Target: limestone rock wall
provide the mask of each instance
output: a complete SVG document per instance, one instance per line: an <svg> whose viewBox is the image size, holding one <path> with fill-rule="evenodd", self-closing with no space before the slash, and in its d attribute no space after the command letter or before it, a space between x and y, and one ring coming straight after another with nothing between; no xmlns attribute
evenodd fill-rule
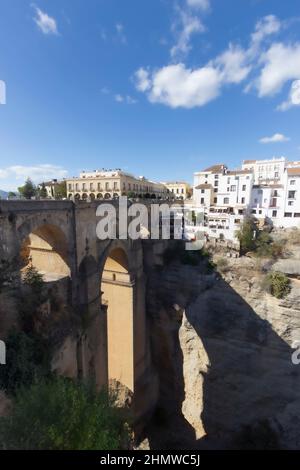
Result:
<svg viewBox="0 0 300 470"><path fill-rule="evenodd" d="M285 300L278 300L263 291L261 287L262 275L257 269L256 261L246 258L230 260L230 270L223 278L217 274L205 274L198 268L173 265L149 277L148 311L152 322L152 350L160 381L160 397L159 406L163 411L163 425L155 425L148 433L154 449L163 439L165 448L175 447L182 448L230 448L236 446L235 441L246 425L254 426L263 421L278 436L281 448L300 448L300 365L293 365L291 358L294 340L300 340L300 281L293 279L291 292ZM164 427L168 432L159 433Z"/></svg>

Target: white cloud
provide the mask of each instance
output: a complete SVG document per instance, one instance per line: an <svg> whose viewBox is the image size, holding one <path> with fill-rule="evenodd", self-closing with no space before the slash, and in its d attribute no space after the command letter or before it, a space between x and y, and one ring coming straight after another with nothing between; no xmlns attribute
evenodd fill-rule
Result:
<svg viewBox="0 0 300 470"><path fill-rule="evenodd" d="M102 87L101 92L102 94L106 95L110 94L110 90L106 87Z"/></svg>
<svg viewBox="0 0 300 470"><path fill-rule="evenodd" d="M222 80L226 83L239 83L245 79L248 75L250 73L251 67L248 63L246 51L241 48L241 47L230 44L227 50L215 59L214 64L219 68Z"/></svg>
<svg viewBox="0 0 300 470"><path fill-rule="evenodd" d="M58 33L57 24L55 19L44 12L39 8L35 6L34 7L36 12L36 16L33 19L37 25L40 30L45 34L53 34L57 35Z"/></svg>
<svg viewBox="0 0 300 470"><path fill-rule="evenodd" d="M122 95L118 94L116 94L115 97L115 101L120 103L124 101L124 99Z"/></svg>
<svg viewBox="0 0 300 470"><path fill-rule="evenodd" d="M220 93L223 85L231 83L239 83L247 77L250 71L250 67L246 64L246 55L244 50L238 47L233 46L229 46L228 50L209 63L205 66L194 69L189 69L182 63L166 66L152 72L152 73L141 67L135 74L135 78L136 88L142 92L146 92L150 102L155 103L161 103L174 108L178 107L191 108L205 105L217 97Z"/></svg>
<svg viewBox="0 0 300 470"><path fill-rule="evenodd" d="M120 94L116 94L115 97L115 101L119 103L134 104L138 103L137 102L137 100L129 95L126 95L124 96Z"/></svg>
<svg viewBox="0 0 300 470"><path fill-rule="evenodd" d="M276 110L285 111L295 106L300 106L300 80L296 80L292 83L289 95L288 100L284 102L276 108L278 109Z"/></svg>
<svg viewBox="0 0 300 470"><path fill-rule="evenodd" d="M4 169L0 169L0 179L2 179L7 178L9 174L7 170Z"/></svg>
<svg viewBox="0 0 300 470"><path fill-rule="evenodd" d="M209 9L210 7L210 1L208 0L187 0L187 5L193 8L197 8L201 9L205 11Z"/></svg>
<svg viewBox="0 0 300 470"><path fill-rule="evenodd" d="M262 42L266 37L270 36L279 32L282 26L281 22L276 16L272 15L267 15L258 21L256 24L254 33L251 36L251 45L249 51L251 53L257 53Z"/></svg>
<svg viewBox="0 0 300 470"><path fill-rule="evenodd" d="M274 43L261 58L262 63L264 64L257 82L257 86L260 97L273 95L280 91L287 81L300 78L300 42L292 45L285 45L282 43Z"/></svg>
<svg viewBox="0 0 300 470"><path fill-rule="evenodd" d="M172 47L171 52L172 59L178 62L173 65L167 65L151 70L142 67L135 72L136 88L146 94L150 102L159 102L172 107L189 107L202 106L210 101L220 94L223 87L227 84L238 84L248 79L244 88L246 92L256 89L259 97L272 96L279 92L287 82L294 81L288 98L277 109L284 110L300 105L300 41L293 44L287 44L280 42L269 44L270 39L282 30L285 24L273 15L265 16L258 21L250 38L248 47L244 48L237 44L230 43L226 50L199 68L190 69L183 61L182 57L186 55L191 48L191 39L194 34L205 31L204 27L198 16L192 13L192 2L186 1L186 9L177 8L179 23L172 26L177 35L177 43ZM205 78L213 81L205 84Z"/></svg>
<svg viewBox="0 0 300 470"><path fill-rule="evenodd" d="M179 58L185 56L191 50L191 46L190 42L193 35L197 33L201 33L205 31L205 28L200 19L196 16L191 14L183 9L177 8L178 18L171 28L176 31L177 41L175 45L171 48L170 53L172 58Z"/></svg>
<svg viewBox="0 0 300 470"><path fill-rule="evenodd" d="M149 77L149 72L143 68L140 68L135 72L136 86L139 91L144 92L150 89L151 87L151 81Z"/></svg>
<svg viewBox="0 0 300 470"><path fill-rule="evenodd" d="M152 74L147 76L148 89L148 98L151 103L161 103L169 106L173 108L181 107L190 108L204 105L218 96L220 87L220 79L217 70L212 67L204 67L194 70L186 68L184 64L168 65L160 69ZM139 83L137 75L137 88L140 89L144 87L143 82Z"/></svg>
<svg viewBox="0 0 300 470"><path fill-rule="evenodd" d="M60 166L53 165L49 164L43 164L39 165L33 166L28 166L16 165L4 168L0 168L1 189L11 189L13 190L20 186L29 176L36 184L45 181L55 179L61 179L67 176L68 172L67 170Z"/></svg>
<svg viewBox="0 0 300 470"><path fill-rule="evenodd" d="M264 137L259 140L260 143L264 144L273 143L277 143L289 141L291 139L279 133L275 133L273 136L269 137Z"/></svg>
<svg viewBox="0 0 300 470"><path fill-rule="evenodd" d="M126 44L127 44L127 38L124 31L124 27L122 23L116 23L115 27L117 34L117 36L121 43Z"/></svg>

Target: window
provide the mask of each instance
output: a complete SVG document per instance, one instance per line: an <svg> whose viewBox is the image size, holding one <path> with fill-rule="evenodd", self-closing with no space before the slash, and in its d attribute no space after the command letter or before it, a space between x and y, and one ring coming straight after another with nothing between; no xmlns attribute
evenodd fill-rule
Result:
<svg viewBox="0 0 300 470"><path fill-rule="evenodd" d="M75 185L75 190L78 191L78 186L79 186L77 182Z"/></svg>
<svg viewBox="0 0 300 470"><path fill-rule="evenodd" d="M291 199L295 199L295 197L296 191L288 191L288 198Z"/></svg>
<svg viewBox="0 0 300 470"><path fill-rule="evenodd" d="M292 213L290 212L286 212L285 214L284 212L284 217L292 217Z"/></svg>
<svg viewBox="0 0 300 470"><path fill-rule="evenodd" d="M214 186L218 186L218 180L215 180L214 185Z"/></svg>
<svg viewBox="0 0 300 470"><path fill-rule="evenodd" d="M177 187L176 192L178 195L179 193L179 189Z"/></svg>
<svg viewBox="0 0 300 470"><path fill-rule="evenodd" d="M295 185L296 181L297 180L290 180L290 185Z"/></svg>
<svg viewBox="0 0 300 470"><path fill-rule="evenodd" d="M258 199L256 197L254 200L255 205L256 204L258 203Z"/></svg>
<svg viewBox="0 0 300 470"><path fill-rule="evenodd" d="M205 178L208 178L208 174L205 174Z"/></svg>
<svg viewBox="0 0 300 470"><path fill-rule="evenodd" d="M109 189L109 183L107 182L106 181L105 186L106 191L110 190Z"/></svg>
<svg viewBox="0 0 300 470"><path fill-rule="evenodd" d="M235 192L236 190L236 185L231 185L230 190L231 192Z"/></svg>
<svg viewBox="0 0 300 470"><path fill-rule="evenodd" d="M279 177L279 173L277 172L275 172L275 178L278 178Z"/></svg>
<svg viewBox="0 0 300 470"><path fill-rule="evenodd" d="M201 194L205 193L205 190L203 189L201 189Z"/></svg>
<svg viewBox="0 0 300 470"><path fill-rule="evenodd" d="M277 210L273 210L272 213L272 217L277 217Z"/></svg>
<svg viewBox="0 0 300 470"><path fill-rule="evenodd" d="M181 192L183 195L184 193L184 189L182 187Z"/></svg>
<svg viewBox="0 0 300 470"><path fill-rule="evenodd" d="M243 185L242 187L242 191L246 191L246 185Z"/></svg>
<svg viewBox="0 0 300 470"><path fill-rule="evenodd" d="M72 185L70 184L67 186L69 187L69 191L73 190L72 189Z"/></svg>
<svg viewBox="0 0 300 470"><path fill-rule="evenodd" d="M114 182L114 190L117 190L118 188L118 183L116 182Z"/></svg>
<svg viewBox="0 0 300 470"><path fill-rule="evenodd" d="M90 189L92 192L93 188L93 183L90 183Z"/></svg>
<svg viewBox="0 0 300 470"><path fill-rule="evenodd" d="M229 204L229 199L230 198L226 197L223 199L223 203L225 204Z"/></svg>
<svg viewBox="0 0 300 470"><path fill-rule="evenodd" d="M201 198L201 199L200 203L203 204L204 204L204 198Z"/></svg>
<svg viewBox="0 0 300 470"><path fill-rule="evenodd" d="M294 213L294 217L300 218L298 217L300 217L300 213Z"/></svg>
<svg viewBox="0 0 300 470"><path fill-rule="evenodd" d="M262 214L262 210L259 210L259 214L261 215Z"/></svg>
<svg viewBox="0 0 300 470"><path fill-rule="evenodd" d="M219 175L216 175L214 176L216 180L217 179L219 178Z"/></svg>
<svg viewBox="0 0 300 470"><path fill-rule="evenodd" d="M214 192L217 193L218 192L218 188L216 188L218 187L214 188Z"/></svg>
<svg viewBox="0 0 300 470"><path fill-rule="evenodd" d="M227 184L230 184L230 177L228 177L227 180Z"/></svg>
<svg viewBox="0 0 300 470"><path fill-rule="evenodd" d="M251 212L252 214L256 214L256 210L254 208Z"/></svg>
<svg viewBox="0 0 300 470"><path fill-rule="evenodd" d="M86 183L83 183L82 186L82 190L86 190Z"/></svg>
<svg viewBox="0 0 300 470"><path fill-rule="evenodd" d="M124 181L123 183L123 190L127 189L126 188L126 185Z"/></svg>
<svg viewBox="0 0 300 470"><path fill-rule="evenodd" d="M245 204L245 199L243 196L241 199L241 203L244 204Z"/></svg>
<svg viewBox="0 0 300 470"><path fill-rule="evenodd" d="M288 201L288 206L293 206L294 205L294 201Z"/></svg>
<svg viewBox="0 0 300 470"><path fill-rule="evenodd" d="M214 202L216 205L217 201L217 197L214 198Z"/></svg>

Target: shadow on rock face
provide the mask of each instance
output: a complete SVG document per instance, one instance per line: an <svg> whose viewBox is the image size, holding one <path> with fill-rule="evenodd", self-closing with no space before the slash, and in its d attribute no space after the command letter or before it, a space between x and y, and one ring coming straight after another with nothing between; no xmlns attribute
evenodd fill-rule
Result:
<svg viewBox="0 0 300 470"><path fill-rule="evenodd" d="M229 284L216 276L214 283L207 283L203 277L198 296L191 292L191 285L185 290L186 281L178 277L177 281L173 278L173 297L169 280L164 287L166 276L162 274L157 287L160 300L152 304L149 314L152 327L152 352L160 383L160 398L157 412L146 432L152 449L203 449L242 448L249 449L300 448L300 366L294 365L291 359L294 350L275 332L271 324L254 310ZM162 302L164 289L168 291L168 301ZM289 320L287 316L284 320L288 326ZM189 285L194 283L191 275Z"/></svg>

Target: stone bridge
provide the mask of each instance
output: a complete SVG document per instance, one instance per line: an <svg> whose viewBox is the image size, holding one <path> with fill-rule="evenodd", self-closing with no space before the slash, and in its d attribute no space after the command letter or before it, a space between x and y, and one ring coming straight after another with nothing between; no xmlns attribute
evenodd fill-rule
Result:
<svg viewBox="0 0 300 470"><path fill-rule="evenodd" d="M161 262L161 256L169 241L153 240L99 240L96 235L96 227L99 220L95 213L100 202L44 201L0 201L0 261L21 263L20 271L30 263L42 273L46 282L61 284L68 304L85 319L83 331L75 337L68 337L54 359L54 368L59 372L70 376L93 377L99 387L110 383L121 384L126 392L126 396L132 397L136 418L143 417L154 407L157 393L157 385L152 370L146 316L145 293L146 285L145 266ZM118 202L114 202L117 209Z"/></svg>

